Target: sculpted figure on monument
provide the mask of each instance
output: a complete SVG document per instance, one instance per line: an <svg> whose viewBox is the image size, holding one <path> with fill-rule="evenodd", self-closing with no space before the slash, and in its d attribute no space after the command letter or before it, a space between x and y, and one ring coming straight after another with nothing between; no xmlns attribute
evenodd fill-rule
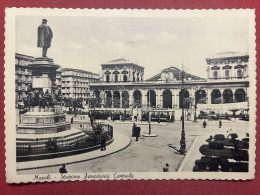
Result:
<svg viewBox="0 0 260 195"><path fill-rule="evenodd" d="M51 28L47 25L47 21L48 20L44 19L43 18L42 23L38 28L38 36L37 47L41 47L43 48L42 51L42 57L48 57L46 56L47 54L47 49L50 48L52 39L53 38L53 34Z"/></svg>

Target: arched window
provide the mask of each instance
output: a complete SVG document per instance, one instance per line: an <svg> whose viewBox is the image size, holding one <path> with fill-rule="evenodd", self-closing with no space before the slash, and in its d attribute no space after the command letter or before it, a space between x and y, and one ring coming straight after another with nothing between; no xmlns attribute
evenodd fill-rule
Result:
<svg viewBox="0 0 260 195"><path fill-rule="evenodd" d="M235 102L244 102L246 100L245 95L245 91L242 89L237 89L235 92Z"/></svg>
<svg viewBox="0 0 260 195"><path fill-rule="evenodd" d="M229 70L226 70L225 73L225 78L228 79L229 79Z"/></svg>
<svg viewBox="0 0 260 195"><path fill-rule="evenodd" d="M227 89L225 91L224 89L223 96L223 103L233 103L233 94L231 90Z"/></svg>
<svg viewBox="0 0 260 195"><path fill-rule="evenodd" d="M106 82L108 83L110 80L110 76L108 75L106 75Z"/></svg>
<svg viewBox="0 0 260 195"><path fill-rule="evenodd" d="M123 81L126 82L127 82L127 75L123 75Z"/></svg>
<svg viewBox="0 0 260 195"><path fill-rule="evenodd" d="M217 79L218 77L218 71L214 71L213 74L214 79Z"/></svg>
<svg viewBox="0 0 260 195"><path fill-rule="evenodd" d="M118 82L118 75L116 73L115 78L115 82Z"/></svg>
<svg viewBox="0 0 260 195"><path fill-rule="evenodd" d="M237 76L238 78L242 78L242 71L243 70L239 69L237 71Z"/></svg>

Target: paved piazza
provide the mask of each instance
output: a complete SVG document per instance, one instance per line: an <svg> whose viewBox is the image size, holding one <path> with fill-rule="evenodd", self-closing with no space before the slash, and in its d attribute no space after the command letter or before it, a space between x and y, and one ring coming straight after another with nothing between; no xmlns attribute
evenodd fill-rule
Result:
<svg viewBox="0 0 260 195"><path fill-rule="evenodd" d="M175 123L152 123L152 133L157 134L159 137L142 137L137 141L131 137L132 124L129 122L108 122L115 127L114 128L115 132L124 134L130 137L132 141L128 147L116 153L103 157L78 163L68 164L66 167L68 172L74 173L79 172L124 172L128 171L131 172L160 172L166 163L169 163L170 167L170 171L176 171L180 165L184 157L184 155L177 154L175 150L167 145L171 144L178 149L180 148L181 126L181 121L175 121ZM185 124L186 140L187 148L188 150L196 135L197 136L205 136L213 135L220 133L227 135L227 130L232 129L232 132L236 132L239 136L242 139L249 128L249 122L241 121L222 121L222 128L218 128L218 121L208 121L206 129L202 128L202 120L196 123L188 121ZM58 173L60 166L53 166L55 167L50 167L27 170L19 171L19 174L53 173ZM141 126L141 132L148 132L148 122L137 124Z"/></svg>

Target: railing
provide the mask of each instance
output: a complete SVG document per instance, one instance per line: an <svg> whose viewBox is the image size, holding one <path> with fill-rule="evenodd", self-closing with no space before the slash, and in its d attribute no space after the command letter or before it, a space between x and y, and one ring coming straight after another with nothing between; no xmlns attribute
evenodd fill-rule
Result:
<svg viewBox="0 0 260 195"><path fill-rule="evenodd" d="M92 147L100 145L102 137L106 139L106 142L110 142L113 138L113 127L109 125L103 124L102 123L103 130L100 134L96 134L92 131L82 135L83 134L75 134L60 138L38 139L37 138L33 140L31 139L26 140L26 139L21 140L17 140L16 147L16 154L18 158L23 156L38 155L43 155L49 153L57 153L64 152L72 150L78 150L86 148L86 149Z"/></svg>
<svg viewBox="0 0 260 195"><path fill-rule="evenodd" d="M246 80L250 77L227 77L229 78L224 77L221 77L217 78L208 78L209 81L221 81L236 80Z"/></svg>

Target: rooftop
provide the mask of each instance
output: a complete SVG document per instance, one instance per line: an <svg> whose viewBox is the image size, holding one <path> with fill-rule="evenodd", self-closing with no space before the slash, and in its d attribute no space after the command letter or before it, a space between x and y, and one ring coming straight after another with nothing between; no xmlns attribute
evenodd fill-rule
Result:
<svg viewBox="0 0 260 195"><path fill-rule="evenodd" d="M122 58L120 58L118 59L111 60L107 62L101 64L101 66L112 65L132 65L137 66L143 68L145 67L138 65L137 64L133 62L128 59Z"/></svg>
<svg viewBox="0 0 260 195"><path fill-rule="evenodd" d="M15 57L18 58L20 58L28 60L32 60L32 61L36 59L32 56L22 54L16 53L15 52Z"/></svg>
<svg viewBox="0 0 260 195"><path fill-rule="evenodd" d="M239 57L244 56L248 56L248 52L237 52L229 51L225 51L223 52L217 53L212 55L208 55L206 59L211 59L226 58Z"/></svg>
<svg viewBox="0 0 260 195"><path fill-rule="evenodd" d="M61 71L70 71L82 73L92 74L93 75L99 76L99 74L88 71L83 70L79 69L67 68L61 68Z"/></svg>
<svg viewBox="0 0 260 195"><path fill-rule="evenodd" d="M146 80L147 81L157 81L161 79L161 74L167 72L172 72L174 77L177 81L181 81L181 78L182 70L179 69L173 66L170 67L165 69L164 69L158 74ZM183 74L185 80L188 80L186 79L191 78L191 80L205 80L197 76L191 74L184 71Z"/></svg>

